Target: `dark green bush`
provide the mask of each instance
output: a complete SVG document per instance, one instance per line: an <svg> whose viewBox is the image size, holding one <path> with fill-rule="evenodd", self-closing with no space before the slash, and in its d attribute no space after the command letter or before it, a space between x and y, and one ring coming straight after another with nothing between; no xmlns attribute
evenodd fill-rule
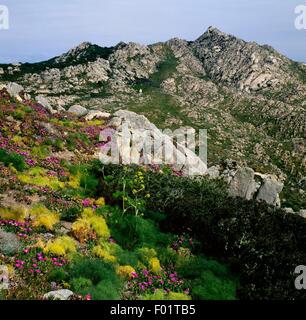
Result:
<svg viewBox="0 0 306 320"><path fill-rule="evenodd" d="M195 280L191 282L191 294L193 299L198 300L236 300L236 286L235 282L228 279L224 279L216 276L213 272L209 271L203 271L200 275L200 277Z"/></svg>
<svg viewBox="0 0 306 320"><path fill-rule="evenodd" d="M101 281L98 285L89 289L89 291L91 294L93 299L96 300L120 300L120 292L118 289L118 285L114 284L114 282L107 280L103 281Z"/></svg>
<svg viewBox="0 0 306 320"><path fill-rule="evenodd" d="M135 252L131 251L128 251L126 250L116 254L117 259L119 264L122 265L127 265L136 266L138 261L137 255Z"/></svg>
<svg viewBox="0 0 306 320"><path fill-rule="evenodd" d="M81 174L80 185L84 190L84 191L87 196L92 196L96 193L96 189L99 183L95 175L90 172L85 172Z"/></svg>
<svg viewBox="0 0 306 320"><path fill-rule="evenodd" d="M182 259L177 263L177 269L180 276L190 281L191 294L193 299L202 300L231 300L236 299L236 293L238 280L232 277L228 269L225 265L218 262L216 260L208 259L202 256L191 257L190 260Z"/></svg>
<svg viewBox="0 0 306 320"><path fill-rule="evenodd" d="M240 275L241 287L239 291L239 297L243 299L300 299L306 296L304 292L296 290L294 286L294 272L296 265L306 265L306 221L302 218L275 208L270 207L264 203L230 198L216 183L204 180L200 182L182 178L180 185L179 179L170 177L166 179L159 175L150 178L149 188L156 188L157 193L151 192L152 196L148 204L151 209L167 213L167 221L162 225L173 231L180 225L191 228L196 237L201 241L204 252L214 257L225 258L230 262L234 270Z"/></svg>
<svg viewBox="0 0 306 320"><path fill-rule="evenodd" d="M81 175L80 180L80 188L77 190L73 190L75 191L71 193L76 193L82 196L83 197L92 197L96 195L97 195L97 189L99 182L97 175L95 171L96 170L94 166L90 163L89 164L69 165L68 164L68 168L71 173L71 174L76 175L80 174Z"/></svg>
<svg viewBox="0 0 306 320"><path fill-rule="evenodd" d="M165 234L160 232L158 228L154 222L150 220L145 219L141 217L130 215L115 215L115 214L110 217L109 221L109 225L112 234L119 244L124 248L131 249L136 247L134 246L149 246L154 247L168 242L168 236Z"/></svg>
<svg viewBox="0 0 306 320"><path fill-rule="evenodd" d="M116 281L117 277L116 276L115 271L112 265L103 261L99 259L94 259L86 257L73 262L71 267L70 274L72 278L83 278L90 279L94 285L98 284L101 280L106 280Z"/></svg>
<svg viewBox="0 0 306 320"><path fill-rule="evenodd" d="M24 170L26 166L25 164L24 157L16 153L9 153L5 150L4 149L0 149L0 162L2 162L5 164L3 165L9 166L11 163L15 169L16 168L18 171L22 171Z"/></svg>
<svg viewBox="0 0 306 320"><path fill-rule="evenodd" d="M69 276L66 270L60 269L54 269L56 270L52 270L48 275L48 281L52 282L53 281L57 282L66 281L69 279Z"/></svg>
<svg viewBox="0 0 306 320"><path fill-rule="evenodd" d="M73 291L74 292L78 294L83 294L81 293L87 290L88 291L92 286L93 285L91 280L86 278L81 277L79 278L73 278L70 282L71 288Z"/></svg>
<svg viewBox="0 0 306 320"><path fill-rule="evenodd" d="M71 279L69 282L74 289L79 293L83 295L90 294L94 300L104 300L119 299L122 288L121 280L116 274L113 265L110 264L98 259L94 259L86 257L75 259L70 268L69 274Z"/></svg>
<svg viewBox="0 0 306 320"><path fill-rule="evenodd" d="M73 222L80 216L82 209L79 207L70 207L66 209L61 213L61 220L67 221L69 222Z"/></svg>
<svg viewBox="0 0 306 320"><path fill-rule="evenodd" d="M201 242L203 252L210 256L226 260L230 264L232 271L239 273L240 285L238 296L243 299L306 299L306 293L295 289L294 284L295 277L294 272L297 265L306 265L306 220L300 217L262 203L231 198L227 194L226 185L220 181L204 179L192 179L180 177L164 173L154 173L148 170L145 174L145 189L152 196L146 200L147 211L165 213L168 218L159 225L163 231L169 231L177 234L189 230ZM105 166L101 171L101 177L113 176L113 181L119 181L123 171L121 166ZM110 186L102 182L101 188L110 202L116 203L112 196L117 184ZM195 295L201 296L202 289L199 288ZM136 169L132 167L129 169L131 176ZM123 228L122 233L128 229Z"/></svg>

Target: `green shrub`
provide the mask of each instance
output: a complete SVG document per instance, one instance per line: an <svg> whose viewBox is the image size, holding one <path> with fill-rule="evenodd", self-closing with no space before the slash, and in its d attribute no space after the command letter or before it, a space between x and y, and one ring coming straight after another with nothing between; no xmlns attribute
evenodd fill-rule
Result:
<svg viewBox="0 0 306 320"><path fill-rule="evenodd" d="M90 172L85 172L81 174L80 185L84 190L84 193L88 196L92 196L96 193L96 189L98 185L98 180L95 175Z"/></svg>
<svg viewBox="0 0 306 320"><path fill-rule="evenodd" d="M192 257L188 259L179 259L176 267L180 276L190 281L191 294L193 299L202 300L231 300L236 299L237 284L237 280L233 278L226 266L216 261L217 260L207 259L201 255L196 257Z"/></svg>
<svg viewBox="0 0 306 320"><path fill-rule="evenodd" d="M71 137L67 137L66 140L66 146L69 151L73 151L74 152L76 148L76 144L75 139Z"/></svg>
<svg viewBox="0 0 306 320"><path fill-rule="evenodd" d="M61 282L67 281L69 278L69 276L66 270L62 269L55 269L51 271L48 274L47 278L49 282L51 282L53 281L58 283Z"/></svg>
<svg viewBox="0 0 306 320"><path fill-rule="evenodd" d="M72 165L68 166L68 168L70 172L73 176L80 176L79 183L79 188L72 193L74 194L78 194L82 196L83 197L92 197L96 195L99 182L98 178L95 171L95 169L90 163L88 164Z"/></svg>
<svg viewBox="0 0 306 320"><path fill-rule="evenodd" d="M93 285L91 280L86 278L81 277L79 278L73 278L70 282L71 288L74 292L79 294L83 292L85 289L85 291L89 289Z"/></svg>
<svg viewBox="0 0 306 320"><path fill-rule="evenodd" d="M90 279L94 285L96 285L103 280L108 280L116 282L117 280L116 274L114 268L111 264L105 262L105 261L98 259L94 259L86 257L74 262L71 267L70 273L72 278L83 278Z"/></svg>
<svg viewBox="0 0 306 320"><path fill-rule="evenodd" d="M71 267L70 274L71 279L70 284L83 295L90 293L94 300L104 300L119 299L122 288L122 284L120 278L116 274L114 267L110 264L100 259L94 259L86 257L82 258L79 258L74 261ZM89 286L90 282L93 285Z"/></svg>
<svg viewBox="0 0 306 320"><path fill-rule="evenodd" d="M104 280L106 281L101 281L98 285L89 289L89 291L91 294L93 299L96 300L119 300L120 298L120 289L119 291L120 286L118 286L118 281L117 284L109 280Z"/></svg>
<svg viewBox="0 0 306 320"><path fill-rule="evenodd" d="M162 247L157 249L159 259L162 265L166 265L169 268L174 270L180 258L176 251L169 247Z"/></svg>
<svg viewBox="0 0 306 320"><path fill-rule="evenodd" d="M166 177L157 174L154 178L151 173L148 185L153 189L157 190L149 200L148 205L152 211L167 212L167 221L161 225L168 230L177 230L178 225L190 228L201 242L203 250L210 256L226 258L231 263L232 267L240 276L240 288L238 292L239 297L245 299L301 299L306 297L306 292L296 290L292 284L294 280L294 272L296 265L306 265L306 222L303 218L284 212L280 209L270 207L266 204L253 201L248 201L238 198L234 199L229 197L222 187L218 186L218 182L203 179L199 182L190 179Z"/></svg>
<svg viewBox="0 0 306 320"><path fill-rule="evenodd" d="M144 218L138 216L126 215L122 216L118 215L112 215L109 220L109 225L111 229L111 233L118 242L123 248L131 249L136 246L145 246L154 247L168 242L168 235L161 233L156 225L153 221L144 219Z"/></svg>
<svg viewBox="0 0 306 320"><path fill-rule="evenodd" d="M193 299L198 300L236 300L236 287L235 282L228 279L223 279L216 276L213 272L209 271L203 271L198 279L194 280L191 284L191 294Z"/></svg>
<svg viewBox="0 0 306 320"><path fill-rule="evenodd" d="M4 149L0 149L0 162L3 162L5 166L7 166L11 165L16 169L19 171L23 171L24 170L26 166L25 164L24 157L16 153L9 153L5 150Z"/></svg>
<svg viewBox="0 0 306 320"><path fill-rule="evenodd" d="M136 267L138 262L137 255L136 253L132 251L123 250L120 252L116 253L117 260L120 265L130 265L134 267Z"/></svg>
<svg viewBox="0 0 306 320"><path fill-rule="evenodd" d="M73 222L81 215L82 209L78 207L72 207L65 209L61 214L61 220L67 221L69 222Z"/></svg>
<svg viewBox="0 0 306 320"><path fill-rule="evenodd" d="M36 146L32 148L32 154L36 156L37 156L42 159L50 155L50 146L44 145L39 145L41 146Z"/></svg>

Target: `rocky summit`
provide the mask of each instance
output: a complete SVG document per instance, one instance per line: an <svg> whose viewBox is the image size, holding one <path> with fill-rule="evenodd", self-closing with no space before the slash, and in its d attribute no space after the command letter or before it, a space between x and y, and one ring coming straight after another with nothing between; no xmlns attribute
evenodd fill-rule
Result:
<svg viewBox="0 0 306 320"><path fill-rule="evenodd" d="M211 27L195 41L176 39L150 45L123 42L109 48L85 42L62 55L43 62L0 65L0 260L0 299L69 300L192 300L277 299L305 299L305 292L294 288L296 266L306 265L305 245L306 225L306 166L305 137L306 65L289 60L269 46L250 43ZM179 140L201 129L207 129L207 162L200 156L201 144L195 142L192 150ZM155 143L144 144L143 137ZM180 135L174 135L175 129L180 129ZM174 155L170 162L168 150Z"/></svg>

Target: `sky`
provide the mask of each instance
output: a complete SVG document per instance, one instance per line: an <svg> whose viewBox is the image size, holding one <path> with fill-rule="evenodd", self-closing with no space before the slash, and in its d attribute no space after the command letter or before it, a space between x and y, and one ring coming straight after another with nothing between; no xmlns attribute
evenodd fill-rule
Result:
<svg viewBox="0 0 306 320"><path fill-rule="evenodd" d="M296 6L302 4L306 5L306 0L0 0L0 5L6 5L9 10L9 30L0 30L0 63L25 62L41 61L61 54L82 42L87 41L103 46L112 46L121 41L148 44L169 40L174 37L189 40L194 40L204 33L209 26L215 26L224 32L229 33L248 41L255 41L261 44L269 44L285 55L294 60L306 62L306 30L296 30L294 23L297 16L294 11Z"/></svg>

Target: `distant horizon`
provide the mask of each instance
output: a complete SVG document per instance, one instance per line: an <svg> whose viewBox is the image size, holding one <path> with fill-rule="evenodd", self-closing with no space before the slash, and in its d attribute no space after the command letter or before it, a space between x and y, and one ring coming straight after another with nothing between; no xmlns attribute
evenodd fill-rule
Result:
<svg viewBox="0 0 306 320"><path fill-rule="evenodd" d="M24 2L17 0L0 0L0 5L5 5L9 8L10 20L10 30L0 30L0 63L30 63L44 61L60 55L83 42L89 42L104 47L114 46L121 42L133 42L147 45L166 41L175 37L189 41L193 41L206 31L209 26L213 26L228 34L233 35L248 42L253 41L261 45L269 45L285 56L296 61L306 62L306 30L296 30L294 24L296 16L294 11L295 7L300 4L300 0L285 0L281 3L277 0L254 0L248 3L243 0L229 0L225 3L221 0L154 0L148 0L145 5L141 0L79 0L28 0Z"/></svg>

